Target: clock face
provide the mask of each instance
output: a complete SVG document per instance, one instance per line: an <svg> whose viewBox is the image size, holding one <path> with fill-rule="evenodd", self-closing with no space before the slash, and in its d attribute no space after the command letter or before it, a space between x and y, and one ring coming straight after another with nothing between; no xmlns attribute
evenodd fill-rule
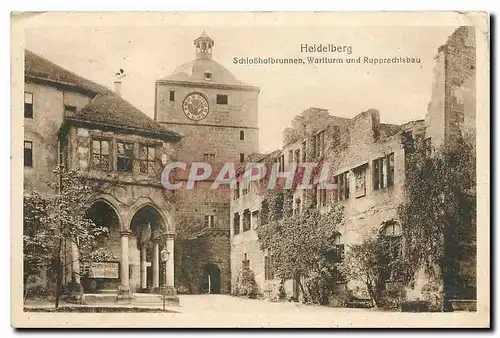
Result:
<svg viewBox="0 0 500 338"><path fill-rule="evenodd" d="M205 97L200 94L196 93L192 93L186 97L182 104L182 108L186 116L191 119L197 121L201 120L206 117L209 112L209 106L208 102Z"/></svg>

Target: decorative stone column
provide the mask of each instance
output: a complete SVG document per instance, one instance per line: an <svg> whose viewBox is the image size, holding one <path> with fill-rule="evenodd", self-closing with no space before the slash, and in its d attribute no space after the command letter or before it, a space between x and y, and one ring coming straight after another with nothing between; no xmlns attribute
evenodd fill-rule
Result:
<svg viewBox="0 0 500 338"><path fill-rule="evenodd" d="M146 245L143 243L141 246L140 258L141 260L141 289L146 289L147 287L147 268L146 249Z"/></svg>
<svg viewBox="0 0 500 338"><path fill-rule="evenodd" d="M131 235L131 231L127 229L120 230L121 242L121 257L120 276L120 280L121 284L118 289L118 299L130 299L131 297L129 278L129 236Z"/></svg>
<svg viewBox="0 0 500 338"><path fill-rule="evenodd" d="M156 240L153 243L153 249L152 266L153 282L153 286L152 284L153 289L158 289L159 287L159 275L160 271L159 260L159 244Z"/></svg>

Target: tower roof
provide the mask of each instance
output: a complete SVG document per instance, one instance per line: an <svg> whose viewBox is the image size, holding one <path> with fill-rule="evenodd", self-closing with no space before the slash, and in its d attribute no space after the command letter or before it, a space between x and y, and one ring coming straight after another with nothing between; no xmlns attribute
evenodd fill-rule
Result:
<svg viewBox="0 0 500 338"><path fill-rule="evenodd" d="M230 86L245 87L251 90L258 90L258 88L244 83L236 78L230 71L220 64L212 59L212 51L214 44L214 40L209 37L207 33L204 30L199 37L194 40L194 44L196 48L196 58L175 68L171 75L161 79L158 81L177 82L184 82L208 85L223 85Z"/></svg>

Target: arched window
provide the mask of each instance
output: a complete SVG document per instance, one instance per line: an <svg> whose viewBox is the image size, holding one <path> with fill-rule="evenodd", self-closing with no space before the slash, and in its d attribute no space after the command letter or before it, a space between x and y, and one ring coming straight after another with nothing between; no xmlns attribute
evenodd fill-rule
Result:
<svg viewBox="0 0 500 338"><path fill-rule="evenodd" d="M383 257L385 269L383 276L386 280L394 280L398 278L398 274L397 263L401 260L402 256L402 230L400 224L396 222L392 221L385 224L381 231L381 239L382 243Z"/></svg>
<svg viewBox="0 0 500 338"><path fill-rule="evenodd" d="M245 138L245 134L243 130L241 130L240 133L240 140L244 140Z"/></svg>

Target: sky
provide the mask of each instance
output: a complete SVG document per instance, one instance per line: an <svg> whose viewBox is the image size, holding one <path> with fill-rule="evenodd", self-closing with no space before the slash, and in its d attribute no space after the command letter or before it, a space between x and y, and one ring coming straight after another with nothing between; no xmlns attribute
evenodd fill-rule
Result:
<svg viewBox="0 0 500 338"><path fill-rule="evenodd" d="M125 70L126 76L122 86L122 96L150 116L154 117L154 95L155 81L169 75L178 65L195 59L195 48L192 41L204 30L215 40L213 58L233 73L236 78L248 84L260 87L259 102L260 151L267 152L280 148L282 144L282 131L289 125L292 118L311 106L328 109L333 116L352 117L370 108L379 109L381 122L399 124L412 120L424 119L431 92L435 57L439 48L456 27L446 26L416 27L344 27L332 25L294 27L278 26L239 26L224 27L220 25L188 26L108 26L91 25L83 26L42 26L27 28L25 38L26 48L88 79L113 88L114 74L121 68ZM232 64L233 57L255 57L305 57L309 56L346 57L391 57L398 56L420 58L421 64L387 64L381 65L363 64L249 65ZM300 44L319 44L352 45L352 55L301 53Z"/></svg>

